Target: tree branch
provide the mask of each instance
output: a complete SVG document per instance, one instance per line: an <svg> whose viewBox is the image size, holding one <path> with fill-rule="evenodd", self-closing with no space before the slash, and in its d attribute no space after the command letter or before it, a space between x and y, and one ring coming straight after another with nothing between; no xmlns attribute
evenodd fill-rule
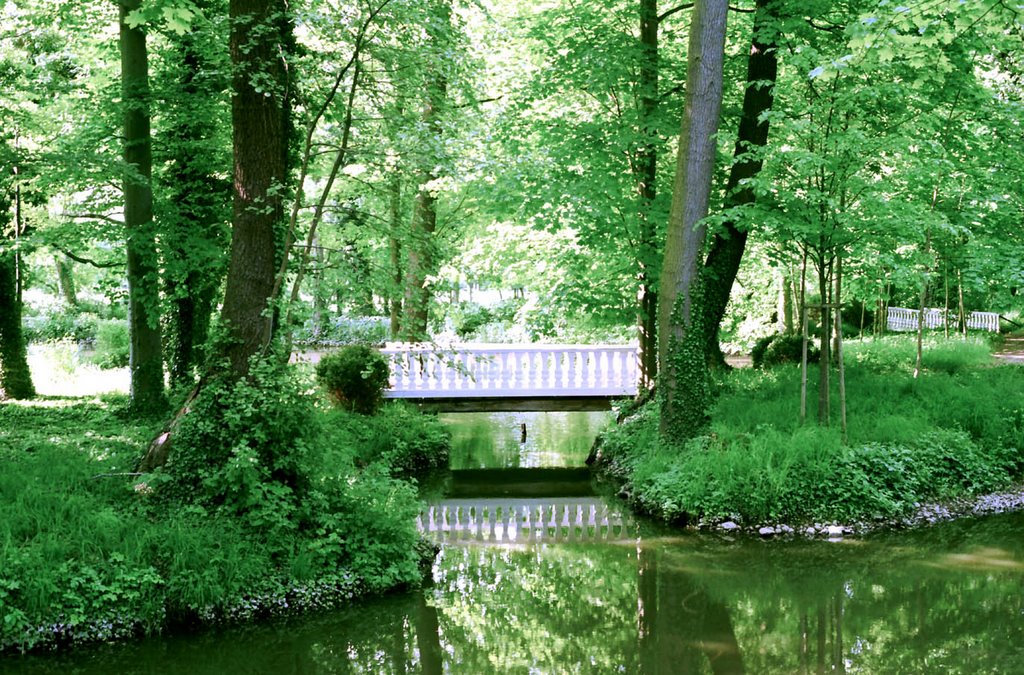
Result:
<svg viewBox="0 0 1024 675"><path fill-rule="evenodd" d="M52 246L54 248L73 260L80 263L85 264L101 269L106 269L123 267L126 263L122 262L113 262L103 263L71 253L70 251L58 246Z"/></svg>
<svg viewBox="0 0 1024 675"><path fill-rule="evenodd" d="M694 3L685 3L685 4L677 6L665 11L656 18L658 23L677 13L694 7ZM742 8L729 6L729 11L740 13L753 13L757 10L754 8Z"/></svg>

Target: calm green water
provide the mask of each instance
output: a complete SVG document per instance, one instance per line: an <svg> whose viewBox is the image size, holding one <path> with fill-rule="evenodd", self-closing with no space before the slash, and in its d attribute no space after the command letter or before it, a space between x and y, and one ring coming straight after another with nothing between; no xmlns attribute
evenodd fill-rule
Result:
<svg viewBox="0 0 1024 675"><path fill-rule="evenodd" d="M287 622L83 650L68 656L0 660L0 672L137 673L802 673L1024 673L1024 514L1015 514L944 525L927 530L842 541L764 541L713 535L679 535L637 522L626 515L615 528L576 528L573 540L556 526L536 536L523 529L492 544L478 529L465 538L449 535L434 568L434 586L423 591L370 601L344 611Z"/></svg>
<svg viewBox="0 0 1024 675"><path fill-rule="evenodd" d="M578 413L462 413L442 415L442 419L453 432L453 449L450 465L452 469L563 467L583 467L593 441L599 431L612 419L611 413L602 412ZM522 424L526 424L526 441L522 441Z"/></svg>

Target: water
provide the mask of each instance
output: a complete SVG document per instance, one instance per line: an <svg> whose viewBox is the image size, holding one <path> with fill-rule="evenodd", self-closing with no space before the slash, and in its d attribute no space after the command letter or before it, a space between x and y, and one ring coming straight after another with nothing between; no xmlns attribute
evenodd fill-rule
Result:
<svg viewBox="0 0 1024 675"><path fill-rule="evenodd" d="M449 536L434 567L434 585L426 590L369 601L343 611L278 623L86 649L57 657L11 658L0 662L1 672L134 673L701 673L1024 673L1024 513L947 524L930 529L838 541L772 541L670 532L637 520L596 496L581 494L565 501L607 505L607 514L623 516L613 528L549 526L499 538L490 526ZM486 451L521 467L533 453L547 453L541 420L526 420L536 445L523 447L517 461L509 444L488 444ZM540 488L539 494L513 494L498 499L506 504L552 501ZM461 480L462 500L474 501L474 486L489 485L472 474ZM497 416L499 427L507 427L507 416ZM455 463L477 466L462 455Z"/></svg>

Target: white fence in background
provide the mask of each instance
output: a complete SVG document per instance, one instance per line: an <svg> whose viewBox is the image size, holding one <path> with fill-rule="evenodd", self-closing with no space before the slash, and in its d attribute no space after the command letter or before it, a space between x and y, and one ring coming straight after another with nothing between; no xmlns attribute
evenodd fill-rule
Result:
<svg viewBox="0 0 1024 675"><path fill-rule="evenodd" d="M635 538L634 523L620 510L611 508L599 498L575 498L491 499L450 499L428 505L417 519L418 529L425 535L438 542L454 542L522 543L534 541L609 541Z"/></svg>
<svg viewBox="0 0 1024 675"><path fill-rule="evenodd" d="M888 307L887 326L889 330L898 331L912 331L918 329L918 317L919 311L915 309ZM966 318L967 328L995 332L999 332L999 314L990 312L973 312ZM946 325L946 314L945 310L933 308L925 308L924 323L925 327L930 329L941 328ZM957 316L955 312L949 312L950 327L955 326L957 321Z"/></svg>
<svg viewBox="0 0 1024 675"><path fill-rule="evenodd" d="M513 397L633 396L637 394L638 366L636 345L552 345L462 344L444 348L429 344L389 343L381 352L390 364L390 388L383 394L388 398Z"/></svg>

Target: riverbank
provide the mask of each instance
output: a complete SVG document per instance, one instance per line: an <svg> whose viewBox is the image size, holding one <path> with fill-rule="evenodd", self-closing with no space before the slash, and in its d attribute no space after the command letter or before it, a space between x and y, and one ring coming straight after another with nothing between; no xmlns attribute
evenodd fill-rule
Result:
<svg viewBox="0 0 1024 675"><path fill-rule="evenodd" d="M677 448L666 446L658 432L657 405L651 404L633 412L598 440L597 465L622 486L622 493L636 509L676 525L775 536L800 533L824 536L864 532L885 527L907 527L971 513L987 504L1016 504L1015 491L1024 476L1024 413L1018 401L1024 386L1024 368L995 364L986 341L930 341L925 354L926 371L916 379L912 376L913 341L903 337L849 343L846 354L849 431L846 443L837 425L799 424L799 369L792 366L730 372L719 380L710 433ZM980 495L1001 495L986 502ZM818 381L814 367L809 381Z"/></svg>
<svg viewBox="0 0 1024 675"><path fill-rule="evenodd" d="M782 538L793 537L837 539L847 536L859 536L882 531L894 531L906 529L919 529L964 518L988 516L1024 511L1024 483L1010 490L955 499L944 503L939 502L915 505L909 514L896 518L883 518L871 521L849 522L815 522L796 527L783 523L772 524L762 523L743 527L731 520L698 523L695 527L698 531L728 534L742 534L764 538Z"/></svg>
<svg viewBox="0 0 1024 675"><path fill-rule="evenodd" d="M437 421L400 404L389 405L373 418L331 408L311 393L310 381L302 379L211 393L229 411L216 426L207 423L201 411L182 442L173 471L139 475L133 468L162 420L129 416L126 396L54 397L0 404L0 617L0 653L55 648L213 625L232 624L342 606L359 597L409 587L422 581L424 560L433 557L414 528L419 502L414 484L402 477L410 470L446 460L448 434ZM199 463L195 481L184 481L190 462ZM264 462L265 444L276 448L272 461ZM190 457L184 449L198 440L199 454ZM219 470L210 467L223 453L230 454ZM238 441L233 444L211 442L230 435Z"/></svg>

